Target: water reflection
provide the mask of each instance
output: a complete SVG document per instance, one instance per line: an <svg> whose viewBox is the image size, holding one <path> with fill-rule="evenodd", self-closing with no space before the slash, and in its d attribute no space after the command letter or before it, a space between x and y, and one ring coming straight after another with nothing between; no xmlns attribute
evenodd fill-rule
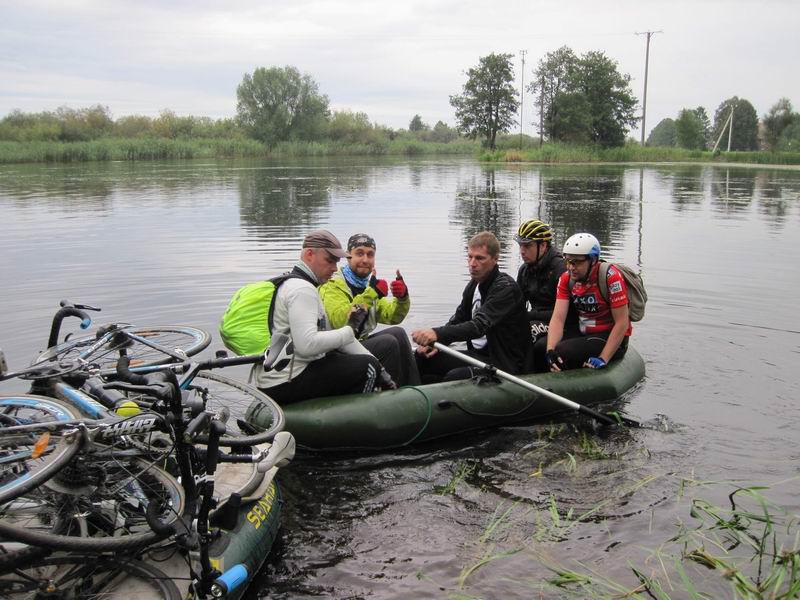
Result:
<svg viewBox="0 0 800 600"><path fill-rule="evenodd" d="M511 203L508 189L498 184L495 168L483 168L480 173L458 182L452 211L450 213L450 223L460 227L465 242L478 232L486 230L495 233L502 245L506 247L518 225L516 211Z"/></svg>
<svg viewBox="0 0 800 600"><path fill-rule="evenodd" d="M542 178L542 195L546 219L554 228L557 239L564 240L574 232L587 231L596 235L602 244L611 244L620 233L628 229L634 220L633 206L638 203L638 189L625 191L625 171L619 168L590 167L581 169L579 174L554 171L548 178L546 170Z"/></svg>
<svg viewBox="0 0 800 600"><path fill-rule="evenodd" d="M60 297L102 305L101 321L130 320L142 324L186 323L214 331L231 293L242 284L279 273L296 259L301 234L321 225L342 236L364 229L378 238L381 274L399 266L412 286L413 307L404 327L437 323L451 314L466 279L463 242L479 229L492 229L504 243L504 270L514 273L518 260L511 237L522 219L538 217L555 225L559 240L581 228L597 233L610 257L645 267L650 299L645 320L636 326L633 342L648 361L648 378L626 403L626 411L642 421L663 412L686 429L669 435L639 429L623 439L526 425L455 438L421 452L407 450L375 461L314 458L294 463L285 475L285 545L262 592L273 597L316 595L380 598L434 596L432 580L454 589L460 570L486 554L485 539L497 555L522 536L531 540L532 528L552 503L579 514L608 499L600 512L542 546L543 550L585 559L605 573L640 557L643 531L655 547L675 533L674 523L688 515L669 512L679 486L663 473L691 473L701 480L731 480L760 484L796 476L796 433L800 423L794 374L799 349L795 306L800 274L794 262L785 260L778 278L768 266L800 242L800 171L708 165L656 166L483 166L469 159L398 160L358 159L273 164L260 161L202 161L68 165L16 165L0 167L0 266L5 285L0 324L0 343L14 365L22 365L39 350ZM494 583L531 570L519 554L481 569L478 587L461 591L475 598L502 595ZM513 523L503 523L486 535L500 503L516 503ZM779 502L796 507L797 495L790 491ZM530 597L516 588L503 597ZM455 493L439 493L451 483Z"/></svg>
<svg viewBox="0 0 800 600"><path fill-rule="evenodd" d="M252 170L238 177L237 183L240 201L240 213L242 226L250 228L267 228L280 227L287 233L296 233L310 229L314 229L329 210L331 177L324 171L317 173L313 176L292 174L282 171L277 173L270 170Z"/></svg>

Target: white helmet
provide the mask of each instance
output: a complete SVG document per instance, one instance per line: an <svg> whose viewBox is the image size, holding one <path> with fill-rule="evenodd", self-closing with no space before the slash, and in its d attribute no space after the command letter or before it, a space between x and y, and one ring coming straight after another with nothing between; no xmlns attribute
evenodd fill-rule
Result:
<svg viewBox="0 0 800 600"><path fill-rule="evenodd" d="M599 242L595 236L589 233L578 233L569 237L566 241L563 248L563 254L581 255L585 255L591 258L599 258L600 252L600 246Z"/></svg>

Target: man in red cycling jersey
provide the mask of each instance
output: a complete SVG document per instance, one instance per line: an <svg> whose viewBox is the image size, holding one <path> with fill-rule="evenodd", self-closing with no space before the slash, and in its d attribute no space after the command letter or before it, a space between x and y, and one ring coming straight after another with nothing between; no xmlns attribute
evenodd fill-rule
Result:
<svg viewBox="0 0 800 600"><path fill-rule="evenodd" d="M564 243L563 254L568 270L559 278L553 315L549 324L545 359L550 371L557 371L582 367L598 369L605 367L610 361L624 356L632 330L628 312L627 287L621 274L613 265L608 268L608 301L602 296L598 283L598 274L600 263L600 244L594 235L587 233L576 233ZM576 309L579 319L579 334L565 338L564 324L567 317L570 301Z"/></svg>

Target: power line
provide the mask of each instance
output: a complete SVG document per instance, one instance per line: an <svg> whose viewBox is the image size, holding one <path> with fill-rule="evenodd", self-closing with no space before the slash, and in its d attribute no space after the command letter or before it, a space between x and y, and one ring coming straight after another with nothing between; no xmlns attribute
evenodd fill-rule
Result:
<svg viewBox="0 0 800 600"><path fill-rule="evenodd" d="M657 31L636 32L636 35L646 35L646 54L645 69L644 86L642 110L641 139L641 145L645 146L646 111L648 77L649 57L650 38L657 33L663 33L663 31L659 30Z"/></svg>

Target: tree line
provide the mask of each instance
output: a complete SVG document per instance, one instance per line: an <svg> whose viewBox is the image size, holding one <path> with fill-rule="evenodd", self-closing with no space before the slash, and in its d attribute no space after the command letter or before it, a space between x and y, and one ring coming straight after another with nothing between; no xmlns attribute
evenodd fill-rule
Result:
<svg viewBox="0 0 800 600"><path fill-rule="evenodd" d="M328 96L320 92L317 83L308 74L302 74L293 66L254 69L252 74L245 74L236 91L237 103L236 117L220 119L194 116L179 116L167 109L155 117L136 115L124 116L114 119L107 107L99 105L78 109L61 107L54 111L31 113L14 110L0 120L0 140L22 142L44 141L67 142L81 142L107 138L161 138L177 140L208 139L254 139L270 147L281 142L292 141L368 145L379 145L400 138L424 142L447 143L462 139L456 129L439 120L432 128L418 114L411 117L408 130L397 130L371 122L367 113L330 109Z"/></svg>
<svg viewBox="0 0 800 600"><path fill-rule="evenodd" d="M635 115L637 100L630 87L630 76L619 72L616 61L599 51L590 51L578 56L572 49L565 46L547 54L539 61L531 82L526 88L536 99L535 104L541 117L541 134L548 140L611 147L624 145L627 132L639 120ZM460 94L450 97L450 103L455 108L458 130L471 138L481 137L488 148L495 149L497 133L506 132L517 123L515 116L520 106L517 90L514 85L513 54L493 54L480 58L478 66L467 71L467 80Z"/></svg>
<svg viewBox="0 0 800 600"><path fill-rule="evenodd" d="M133 115L113 119L108 108L100 105L79 109L63 107L51 112L25 113L16 109L0 120L0 140L24 142L33 141L79 142L102 138L231 139L254 139L270 147L282 142L329 142L346 145L377 146L396 139L440 143L479 138L484 146L494 151L500 138L519 122L515 119L520 107L511 54L493 53L480 58L476 66L468 70L461 92L448 98L455 111L456 128L439 120L432 128L417 113L411 118L408 128L396 130L370 121L367 113L331 109L329 99L310 75L301 73L295 66L260 68L244 75L236 90L236 117L221 119L178 115L166 109L156 117ZM620 72L616 62L599 50L578 55L566 45L541 57L526 90L533 95L540 137L549 141L608 148L624 146L630 129L640 120L636 114L638 102L630 87L631 75ZM734 123L731 150L756 150L759 146L759 119L750 101L734 97L723 101L715 112L713 126L704 107L682 109L675 119L663 119L651 132L646 145L709 149L718 138L732 114ZM772 150L797 150L800 145L800 115L793 112L790 100L783 98L761 119L767 147Z"/></svg>
<svg viewBox="0 0 800 600"><path fill-rule="evenodd" d="M746 151L764 149L771 151L800 151L800 114L793 111L792 104L788 98L781 98L762 117L760 123L756 110L748 100L734 96L723 101L715 111L713 127L704 107L681 109L675 119L665 118L652 130L646 144L654 146L671 146L689 149L710 150L718 143L721 149L727 149L729 135L731 150ZM734 126L729 126L731 119Z"/></svg>

